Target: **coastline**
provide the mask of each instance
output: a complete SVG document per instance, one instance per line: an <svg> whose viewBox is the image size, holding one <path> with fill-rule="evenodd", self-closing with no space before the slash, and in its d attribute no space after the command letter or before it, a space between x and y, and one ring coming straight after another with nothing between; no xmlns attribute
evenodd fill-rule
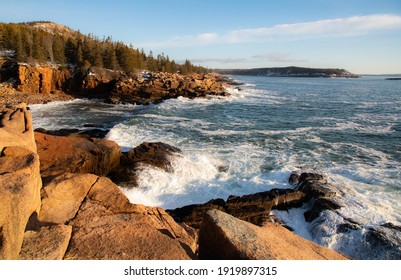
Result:
<svg viewBox="0 0 401 280"><path fill-rule="evenodd" d="M46 104L50 102L59 101L67 101L76 99L77 98L73 96L68 94L63 93L51 94L35 94L19 92L15 91L17 92L1 95L0 96L0 105L8 105L22 103L26 103L27 105L38 104Z"/></svg>
<svg viewBox="0 0 401 280"><path fill-rule="evenodd" d="M51 176L57 176L57 181L61 181L68 185L70 181L77 183L83 180L87 180L94 177L76 174L85 174L89 173L98 176L95 180L100 180L104 181L103 176L107 176L110 177L109 171L104 171L110 169L108 166L114 166L113 169L117 166L115 158L120 156L120 166L122 162L129 168L125 170L129 172L133 169L135 174L135 165L137 159L132 160L128 154L124 154L117 156L119 149L121 152L121 147L116 148L114 144L97 143L100 141L90 136L74 135L64 138L53 138L55 139L52 144L47 144L41 147L38 143L39 138L48 139L45 141L49 142L53 137L49 135L43 135L38 138L39 132L34 134L37 142L41 168L43 167L43 163L47 161L47 166L60 166L61 168L58 173L49 173L41 176L45 187L50 185L60 189L60 186L49 180ZM193 242L199 246L196 242L199 238L196 227L200 228L198 223L202 223L203 216L207 214L210 210L217 209L220 211L228 213L231 219L239 215L244 217L249 222L255 222L262 227L264 222L273 220L276 224L281 226L280 222L274 220L273 216L267 215L273 207L272 204L267 203L266 206L261 207L260 200L267 200L263 195L267 197L272 197L273 200L281 200L286 206L290 207L301 204L302 200L296 201L292 201L293 194L290 192L277 197L273 195L270 192L266 194L254 194L255 202L252 202L247 196L243 197L233 197L227 201L223 201L216 196L214 203L207 202L206 205L187 205L185 208L193 209L183 215L176 215L175 211L181 212L180 210L174 209L168 210L152 207L146 208L146 212L142 213L146 216L149 211L155 211L156 208L158 213L162 213L162 215L168 219L168 224L175 223L184 228L187 234L182 234L182 236L189 234L190 236L188 246L196 249L192 249L193 255L189 258L196 258L197 250ZM86 162L85 167L81 171L77 171L80 167L77 169L67 169L66 165L64 167L59 163L52 160L46 160L46 156L44 156L43 151L47 150L50 155L57 155L57 151L64 149L68 146L75 146L77 139L80 139L84 142L81 142L82 147L89 147L88 151L71 150L67 152L64 151L64 155L60 155L65 158L74 155L79 158L84 156ZM339 206L330 202L328 202L326 198L314 197L314 202L311 204L312 206L305 219L313 220L320 215L321 211L332 210L336 210ZM374 228L369 235L371 242L378 244L386 244L386 240L381 238L381 233ZM365 228L365 225L356 223L353 221L347 224L342 224L342 226L339 230L344 231L357 230L361 228ZM115 214L121 211L131 211L124 208L132 209L133 206L129 206L126 196L120 194L117 196L124 200L124 207L122 208L117 207ZM75 222L67 218L68 222L71 226L71 227L65 229L66 236L72 236ZM381 226L386 229L397 230L397 226L389 223L386 223ZM193 226L194 224L186 217L193 215L198 224L197 226ZM259 210L252 214L248 213L248 208L251 209L255 208L255 204ZM68 164L68 168L75 165L81 161L79 160L73 161ZM82 258L82 253L75 252L73 258ZM327 194L329 199L333 194L332 192L326 190L322 192ZM108 252L112 258L118 258L118 256L112 255L116 252ZM35 221L39 224L38 229L43 227L42 221ZM109 187L103 185L98 189L107 190ZM225 166L216 167L224 173ZM108 181L107 185L111 185L115 183L111 175L112 181ZM219 213L215 213L211 215L218 215L214 218L210 220L219 219ZM317 175L317 182L322 183L322 178ZM90 247L93 246L93 240L86 245ZM120 192L114 186L112 192ZM155 218L150 214L148 222ZM90 195L91 198L99 195L95 193ZM321 194L322 190L313 190L313 191ZM52 216L55 214L50 214L55 210L50 210L48 215ZM99 155L99 158L93 158L92 155ZM81 221L75 226L82 226ZM32 230L37 231L37 227L33 227ZM147 147L142 150L152 150ZM331 189L331 186L325 186L325 188ZM279 208L285 207L279 204ZM305 196L313 197L311 194ZM256 258L267 258L260 256ZM90 258L97 258L95 255ZM149 157L154 158L154 154ZM136 213L139 208L135 208ZM213 227L209 223L208 227ZM119 178L121 175L116 174ZM185 225L181 223L185 221ZM71 230L71 234L67 233ZM232 216L230 216L235 213L238 213ZM101 257L104 258L111 258L109 257ZM71 173L76 175L69 175ZM188 102L192 102L189 99ZM133 154L137 154L134 151ZM111 162L115 162L112 165ZM87 218L85 215L85 221ZM48 220L44 222L50 222ZM60 157L59 155L55 157ZM296 198L299 193L297 193ZM120 200L120 198L115 199ZM175 221L173 221L173 216Z"/></svg>
<svg viewBox="0 0 401 280"><path fill-rule="evenodd" d="M289 232L283 237L283 231L289 231L278 224L272 225L268 228L260 228L216 210L204 212L205 217L199 231L182 223L177 223L164 209L129 203L127 198L115 184L106 176L125 161L120 161L121 148L112 141L92 138L53 136L33 132L31 117L24 104L9 108L1 107L2 120L0 147L3 151L0 161L2 162L0 179L2 186L0 193L4 199L1 208L0 224L2 228L2 242L0 248L0 259L120 259L268 259L348 259L340 254L306 240ZM249 241L228 238L233 230L258 244L258 252L247 245ZM219 243L219 238L230 246L217 251L215 245L211 248L203 241L212 239ZM20 174L26 174L30 176L28 180L20 181ZM17 213L12 213L13 206L21 210ZM17 192L14 188L18 185L24 192ZM227 223L234 223L235 227L226 227ZM272 234L277 238L272 244ZM270 237L266 237L266 231L270 232ZM16 126L23 128L16 130Z"/></svg>

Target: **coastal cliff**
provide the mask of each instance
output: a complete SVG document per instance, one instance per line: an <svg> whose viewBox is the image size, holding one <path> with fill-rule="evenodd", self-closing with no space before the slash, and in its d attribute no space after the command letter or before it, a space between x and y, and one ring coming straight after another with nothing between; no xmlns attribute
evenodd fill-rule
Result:
<svg viewBox="0 0 401 280"><path fill-rule="evenodd" d="M230 80L216 74L199 74L181 75L176 73L140 71L136 73L126 74L120 71L114 71L97 67L76 67L68 68L50 64L29 65L29 64L14 63L2 69L0 89L1 104L15 104L20 102L33 103L45 103L49 101L79 98L92 98L101 99L109 103L125 103L146 105L153 103L159 103L164 100L178 97L197 98L203 98L209 95L224 96L229 95L223 86Z"/></svg>
<svg viewBox="0 0 401 280"><path fill-rule="evenodd" d="M33 132L30 114L25 105L11 107L1 107L0 146L1 150L0 195L2 202L0 220L0 259L195 259L199 258L228 259L236 258L255 259L347 259L331 250L312 243L291 233L279 224L267 224L262 228L237 219L230 215L210 211L205 214L200 231L182 223L178 223L163 209L156 207L149 207L130 203L119 187L103 175L116 168L115 159L121 156L118 148L111 143L104 143L100 140L90 139L92 145L88 145L87 139L74 136L65 137L62 141L67 147L69 142L74 143L76 157L82 156L81 160L71 160L72 150L63 152L63 148L51 148L59 142L51 136ZM56 172L50 163L41 164L42 160L53 160L54 167L61 162L66 162L68 166ZM83 168L97 161L102 161L102 168L96 170ZM84 150L95 151L102 151L97 158L86 157ZM258 244L257 254L247 245L249 240ZM206 241L213 237L217 244L211 248ZM227 224L235 225L235 235L231 234ZM237 233L247 239L236 240ZM216 254L215 249L228 254ZM238 256L232 252L246 252ZM59 153L46 153L48 149ZM99 175L85 172L99 172ZM223 244L231 244L223 248Z"/></svg>

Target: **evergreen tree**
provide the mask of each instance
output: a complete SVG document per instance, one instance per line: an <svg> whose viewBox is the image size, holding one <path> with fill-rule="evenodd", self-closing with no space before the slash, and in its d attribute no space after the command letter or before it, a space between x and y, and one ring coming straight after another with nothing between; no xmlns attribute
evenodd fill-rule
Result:
<svg viewBox="0 0 401 280"><path fill-rule="evenodd" d="M47 60L46 52L45 48L43 44L43 35L41 32L37 32L33 34L33 46L32 51L33 59L37 60L39 62L46 62Z"/></svg>
<svg viewBox="0 0 401 280"><path fill-rule="evenodd" d="M27 57L27 54L24 47L22 37L21 32L15 32L13 40L15 45L14 49L16 54L16 59L19 61L26 61Z"/></svg>
<svg viewBox="0 0 401 280"><path fill-rule="evenodd" d="M136 69L146 69L152 71L163 71L174 73L179 69L183 74L187 74L195 72L202 73L207 72L206 68L192 65L190 61L186 60L184 64L180 65L170 59L162 53L155 58L151 50L147 56L143 50L135 49L132 45L128 46L121 42L113 43L111 36L101 40L92 34L84 35L79 32L67 34L53 34L37 28L33 28L34 23L20 24L8 24L0 23L0 49L14 50L16 54L16 59L20 62L34 61L41 62L51 61L60 64L68 63L79 66L83 66L85 60L93 66L104 67L111 69L120 69L128 73L132 72Z"/></svg>
<svg viewBox="0 0 401 280"><path fill-rule="evenodd" d="M58 35L56 35L53 39L52 46L54 61L55 62L59 64L65 64L66 62L65 49L63 39Z"/></svg>
<svg viewBox="0 0 401 280"><path fill-rule="evenodd" d="M118 63L117 59L116 52L112 43L107 43L105 47L104 46L103 57L103 66L108 69L117 70L118 68Z"/></svg>
<svg viewBox="0 0 401 280"><path fill-rule="evenodd" d="M121 67L123 71L128 73L134 71L135 65L134 57L131 53L132 49L128 47L124 44L120 42L119 41L116 45L115 49L117 61L119 66Z"/></svg>

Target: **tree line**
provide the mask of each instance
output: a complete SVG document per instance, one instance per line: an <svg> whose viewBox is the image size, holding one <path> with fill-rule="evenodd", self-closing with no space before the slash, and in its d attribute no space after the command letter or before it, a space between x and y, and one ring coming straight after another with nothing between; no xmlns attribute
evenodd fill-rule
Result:
<svg viewBox="0 0 401 280"><path fill-rule="evenodd" d="M49 62L62 65L92 66L101 67L113 70L119 70L129 73L137 70L160 71L174 73L179 72L183 74L198 73L204 73L209 72L207 68L193 65L188 59L183 64L179 64L163 54L158 54L155 58L152 51L146 54L143 49L140 50L131 45L127 45L122 42L114 42L111 37L100 39L92 34L84 35L78 31L63 33L51 33L39 28L32 28L30 24L0 23L0 50L15 50L15 57L18 62L33 63L37 62L40 63Z"/></svg>

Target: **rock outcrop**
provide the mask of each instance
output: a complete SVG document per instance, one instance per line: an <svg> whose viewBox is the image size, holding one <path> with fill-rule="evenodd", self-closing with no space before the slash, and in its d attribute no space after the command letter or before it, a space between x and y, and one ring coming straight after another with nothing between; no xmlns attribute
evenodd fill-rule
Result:
<svg viewBox="0 0 401 280"><path fill-rule="evenodd" d="M30 115L25 105L10 108L0 107L0 149L0 259L160 259L196 259L196 242L192 232L177 224L163 209L131 204L128 199L116 185L108 178L81 172L95 172L103 175L120 163L120 149L113 141L72 137L59 137L36 133L40 152L38 156ZM45 161L47 168L41 171L44 176L43 187L39 159ZM80 173L67 173L71 171ZM95 159L88 156L94 155Z"/></svg>
<svg viewBox="0 0 401 280"><path fill-rule="evenodd" d="M318 245L294 234L285 228L277 224L267 223L263 227L259 227L247 222L238 219L232 216L218 210L209 210L205 215L200 228L199 237L199 255L200 259L218 260L216 259L227 260L237 259L248 260L346 260L347 258L327 248Z"/></svg>
<svg viewBox="0 0 401 280"><path fill-rule="evenodd" d="M291 189L271 189L273 190L237 197L239 196L231 196L225 201L222 199L214 199L204 204L200 204L190 205L168 211L176 221L185 223L195 228L199 228L202 219L205 212L210 209L217 209L233 216L260 226L272 220L271 210L276 209L286 209L301 206L305 201L305 193Z"/></svg>
<svg viewBox="0 0 401 280"><path fill-rule="evenodd" d="M25 232L24 237L23 243L19 257L20 260L62 260L68 247L71 236L72 231L72 227L70 226L60 224L60 225L43 226L39 228L34 230L30 229Z"/></svg>
<svg viewBox="0 0 401 280"><path fill-rule="evenodd" d="M121 148L114 142L106 139L86 138L74 136L64 137L66 136L56 136L35 132L35 139L37 144L37 148L40 159L41 171L42 177L59 175L65 173L91 173L102 176L105 176L120 164Z"/></svg>
<svg viewBox="0 0 401 280"><path fill-rule="evenodd" d="M310 207L305 213L305 220L310 222L317 218L322 211L339 209L341 206L336 200L336 193L333 188L321 174L305 173L300 174L294 173L289 178L290 184L294 185L294 189L274 189L267 191L241 196L231 196L225 201L220 198L214 199L204 204L200 204L190 205L167 211L173 216L176 221L185 223L195 228L199 228L203 216L206 211L210 209L217 209L227 213L235 217L252 223L256 225L262 226L266 223L277 219L271 214L271 210L288 210L286 209L301 207L304 203L308 203Z"/></svg>
<svg viewBox="0 0 401 280"><path fill-rule="evenodd" d="M170 145L160 142L151 143L149 142L145 142L127 152L123 153L121 157L120 164L110 175L113 181L126 187L133 187L137 186L138 174L143 166L150 166L161 169L167 172L173 172L172 158L181 155L182 151L179 149Z"/></svg>
<svg viewBox="0 0 401 280"><path fill-rule="evenodd" d="M300 174L294 173L290 175L290 183L293 184L296 190L304 192L307 198L307 202L304 206L305 211L304 214L305 221L309 223L309 231L314 241L325 246L331 246L331 238L335 239L336 241L332 248L345 254L354 259L378 259L397 260L401 258L401 227L388 222L377 224L363 218L363 214L359 215L352 215L356 218L351 218L346 211L340 211L343 206L354 208L353 211L357 211L366 212L365 205L358 201L358 195L345 186L340 186L328 181L324 176L314 173L304 173Z"/></svg>
<svg viewBox="0 0 401 280"><path fill-rule="evenodd" d="M194 258L195 241L162 209L131 204L119 188L106 178L100 178L98 182L92 187L74 220L70 223L73 227L73 235L65 259L189 259Z"/></svg>
<svg viewBox="0 0 401 280"><path fill-rule="evenodd" d="M7 83L0 87L0 95L7 97L3 104L14 103L15 99L21 98L38 102L41 95L44 103L50 100L56 100L59 95L61 100L67 100L66 94L74 97L103 99L107 102L112 103L148 104L161 102L167 99L181 97L194 98L205 97L209 95L224 96L228 94L224 87L227 81L217 74L200 74L184 75L161 72L144 72L136 74L126 74L120 71L114 71L97 67L82 67L68 68L50 64L32 65L13 62L11 69L1 69L1 82L14 81L11 83ZM33 96L38 98L31 98Z"/></svg>
<svg viewBox="0 0 401 280"><path fill-rule="evenodd" d="M17 90L23 92L37 94L35 93L45 94L56 93L60 91L65 91L68 84L68 82L71 77L71 71L67 69L59 69L53 66L49 65L36 65L34 66L26 64L18 64L18 69Z"/></svg>
<svg viewBox="0 0 401 280"><path fill-rule="evenodd" d="M96 176L92 174L63 174L44 184L42 192L42 207L39 217L39 222L46 224L66 224L72 227L72 233L68 248L65 253L63 259L191 259L195 257L195 242L191 236L169 216L163 209L131 204L118 187L107 178Z"/></svg>
<svg viewBox="0 0 401 280"><path fill-rule="evenodd" d="M10 107L6 107L4 106L0 107L0 151L5 147L14 146L18 146L23 147L31 151L36 153L37 149L35 144L32 123L32 118L31 114L27 110L25 104L21 104L16 106Z"/></svg>
<svg viewBox="0 0 401 280"><path fill-rule="evenodd" d="M34 140L30 113L26 109L25 104L19 106L10 108L0 108L0 213L0 259L17 259L22 245L26 225L29 219L34 213L38 213L40 208L40 191L42 184L41 178L39 174L39 158L36 152L36 146Z"/></svg>
<svg viewBox="0 0 401 280"><path fill-rule="evenodd" d="M146 104L155 103L159 103L164 100L184 96L182 97L193 98L205 97L208 95L227 96L228 94L224 88L222 82L218 80L218 76L210 74L208 75L201 75L195 74L187 76L176 74L170 74L161 72L157 73L145 72L138 76L134 77L124 78L117 81L112 91L107 99L107 102L114 103Z"/></svg>

